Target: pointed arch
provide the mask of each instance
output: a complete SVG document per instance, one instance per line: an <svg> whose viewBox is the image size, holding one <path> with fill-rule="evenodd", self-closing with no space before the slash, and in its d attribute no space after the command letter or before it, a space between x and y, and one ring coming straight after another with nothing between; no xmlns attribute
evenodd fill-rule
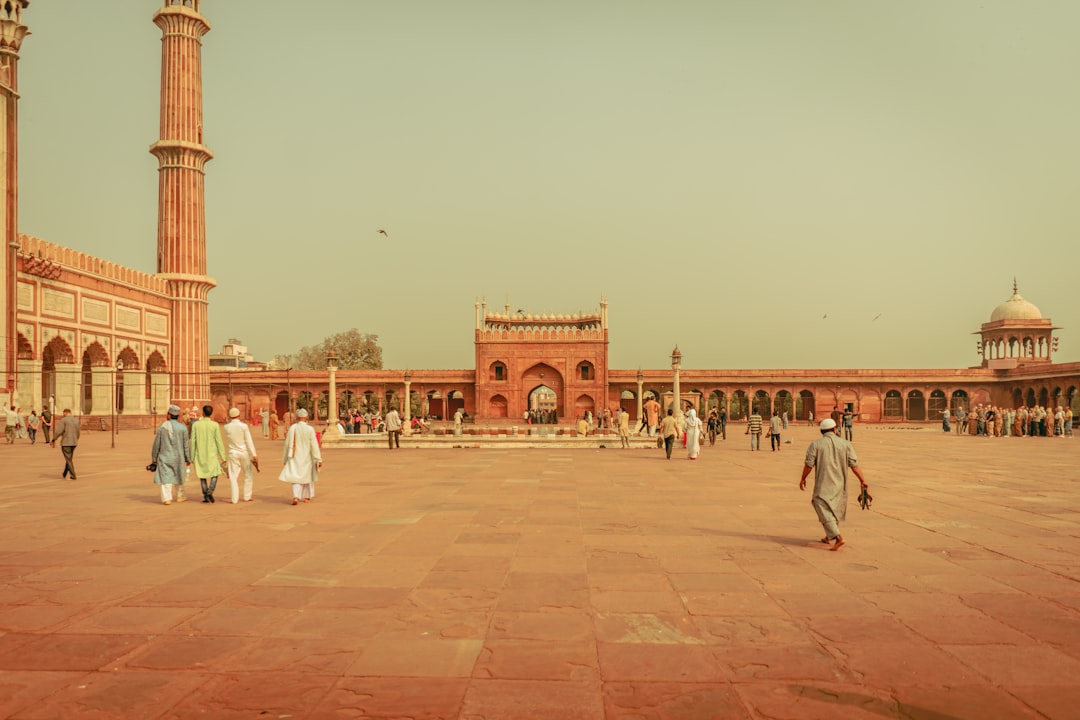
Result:
<svg viewBox="0 0 1080 720"><path fill-rule="evenodd" d="M21 333L17 333L17 360L34 360L34 352L33 347L27 338Z"/></svg>
<svg viewBox="0 0 1080 720"><path fill-rule="evenodd" d="M122 368L124 370L140 370L140 363L137 355L130 346L125 346L118 356L118 361L123 363Z"/></svg>

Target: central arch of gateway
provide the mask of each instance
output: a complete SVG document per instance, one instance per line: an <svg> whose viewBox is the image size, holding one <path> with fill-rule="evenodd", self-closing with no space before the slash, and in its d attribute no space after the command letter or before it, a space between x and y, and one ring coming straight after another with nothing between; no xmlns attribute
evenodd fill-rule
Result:
<svg viewBox="0 0 1080 720"><path fill-rule="evenodd" d="M471 370L337 370L333 382L337 408L386 412L393 405L409 417L421 415L446 420L461 407L472 422L490 425L518 425L528 410L545 411L552 422L571 423L588 411L597 416L621 406L637 422L643 401L653 395L667 408L675 401L673 369L623 370L608 368L608 305L602 298L597 312L547 315L490 311L484 301L475 303L475 368ZM754 408L766 416L774 409L797 422L826 416L836 407L858 412L860 422L940 422L942 409L967 409L980 403L1003 406L1068 405L1080 414L1080 363L1052 363L1050 353L1056 346L1051 322L1025 307L1017 318L1018 299L1031 308L1014 290L1014 296L994 310L990 321L982 326L984 358L981 366L955 369L680 370L679 394L684 408L694 407L701 415L717 407L727 409L731 421L745 418ZM211 376L211 390L221 418L231 405L253 418L263 408L275 409L279 415L302 406L323 422L332 411L330 371L221 371ZM1032 343L1016 343L1017 354L1011 357L998 337L1034 337ZM1046 347L1042 354L1030 348Z"/></svg>

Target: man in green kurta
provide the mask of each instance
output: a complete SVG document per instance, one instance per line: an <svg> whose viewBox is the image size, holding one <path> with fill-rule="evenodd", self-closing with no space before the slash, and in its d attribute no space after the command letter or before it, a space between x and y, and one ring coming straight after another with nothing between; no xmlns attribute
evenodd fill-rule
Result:
<svg viewBox="0 0 1080 720"><path fill-rule="evenodd" d="M199 477L204 498L203 503L215 503L213 495L220 474L227 461L220 425L212 419L213 409L212 405L204 405L202 409L203 417L192 424L191 431L191 453L196 475Z"/></svg>
<svg viewBox="0 0 1080 720"><path fill-rule="evenodd" d="M812 503L826 534L821 543L832 544L831 550L837 550L845 543L839 532L839 522L846 517L847 497L847 476L849 467L858 478L861 486L865 487L866 483L852 444L836 434L837 423L830 417L820 423L821 438L811 443L807 450L799 488L805 490L807 477L812 470L816 471Z"/></svg>

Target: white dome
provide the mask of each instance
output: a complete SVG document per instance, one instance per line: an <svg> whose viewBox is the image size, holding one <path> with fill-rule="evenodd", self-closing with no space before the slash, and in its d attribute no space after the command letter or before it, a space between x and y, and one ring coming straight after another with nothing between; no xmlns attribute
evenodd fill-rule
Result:
<svg viewBox="0 0 1080 720"><path fill-rule="evenodd" d="M1040 310L1021 296L1014 290L1013 295L1006 301L997 306L993 311L990 318L991 322L1002 320L1034 320L1043 319Z"/></svg>

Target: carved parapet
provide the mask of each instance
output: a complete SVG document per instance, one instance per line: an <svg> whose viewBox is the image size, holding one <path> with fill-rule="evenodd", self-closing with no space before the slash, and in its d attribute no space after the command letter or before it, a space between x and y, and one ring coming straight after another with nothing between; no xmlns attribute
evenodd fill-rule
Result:
<svg viewBox="0 0 1080 720"><path fill-rule="evenodd" d="M478 341L501 341L505 340L531 342L548 342L590 340L601 341L605 339L604 331L596 329L583 329L568 327L536 328L504 328L494 327L478 331Z"/></svg>
<svg viewBox="0 0 1080 720"><path fill-rule="evenodd" d="M115 283L163 295L167 293L167 284L154 275L145 273L68 248L56 245L32 236L20 234L17 254L20 260L20 270L29 274L49 279L59 279L65 270L100 277Z"/></svg>

